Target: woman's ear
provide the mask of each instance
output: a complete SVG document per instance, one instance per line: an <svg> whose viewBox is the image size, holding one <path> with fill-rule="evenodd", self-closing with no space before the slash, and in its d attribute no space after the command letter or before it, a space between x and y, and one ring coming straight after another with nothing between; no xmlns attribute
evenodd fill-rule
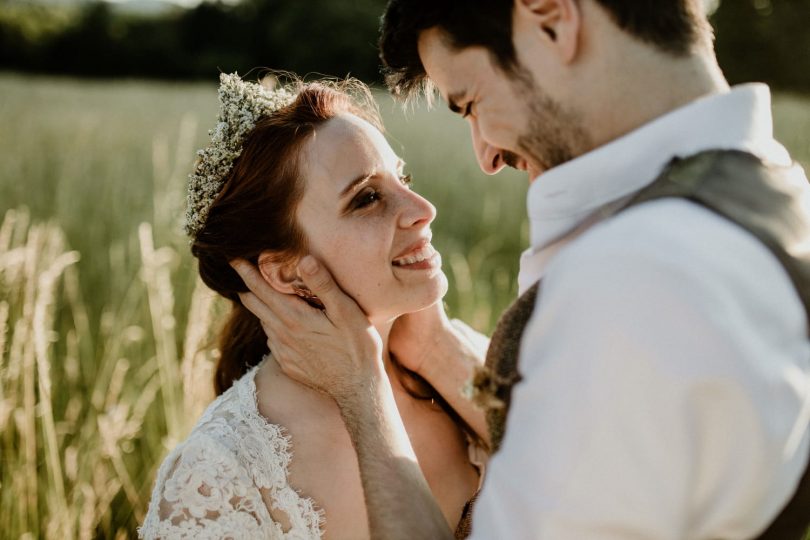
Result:
<svg viewBox="0 0 810 540"><path fill-rule="evenodd" d="M320 299L309 290L300 277L297 268L300 258L279 257L276 253L268 251L259 255L258 262L259 271L267 283L277 291L281 293L295 295L301 298L314 308L323 310L324 306Z"/></svg>
<svg viewBox="0 0 810 540"><path fill-rule="evenodd" d="M265 281L278 292L286 294L296 294L296 285L300 283L300 277L298 276L297 269L298 258L281 257L276 253L269 251L265 251L258 256L258 267L261 274Z"/></svg>
<svg viewBox="0 0 810 540"><path fill-rule="evenodd" d="M565 64L571 62L578 52L579 36L581 29L581 10L577 0L515 0L514 28L533 29L536 36L540 37L547 46L551 46Z"/></svg>

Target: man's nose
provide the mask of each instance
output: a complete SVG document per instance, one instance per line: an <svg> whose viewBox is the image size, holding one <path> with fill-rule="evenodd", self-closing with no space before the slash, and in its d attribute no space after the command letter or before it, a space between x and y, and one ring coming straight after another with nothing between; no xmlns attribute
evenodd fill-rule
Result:
<svg viewBox="0 0 810 540"><path fill-rule="evenodd" d="M502 158L501 151L489 145L485 145L480 150L476 149L476 154L480 168L486 174L491 175L495 174L504 168L505 164Z"/></svg>
<svg viewBox="0 0 810 540"><path fill-rule="evenodd" d="M493 146L486 142L481 135L476 120L471 120L471 134L473 146L479 166L484 173L490 175L495 174L504 168L505 164L503 158L501 149Z"/></svg>

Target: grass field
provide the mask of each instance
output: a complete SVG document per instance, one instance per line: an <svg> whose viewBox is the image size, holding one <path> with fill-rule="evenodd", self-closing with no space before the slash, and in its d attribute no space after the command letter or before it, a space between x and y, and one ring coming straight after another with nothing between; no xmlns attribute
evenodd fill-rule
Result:
<svg viewBox="0 0 810 540"><path fill-rule="evenodd" d="M203 144L216 115L216 86L136 82L92 82L0 74L0 328L0 538L131 538L145 511L155 470L166 450L184 436L210 397L211 340L224 306L197 284L195 266L181 231L185 184L195 148ZM418 109L406 116L383 94L379 98L393 147L401 152L415 178L415 188L437 205L434 242L443 254L451 288L446 300L450 313L487 332L515 293L518 256L527 243L524 202L527 180L516 172L489 178L477 171L464 124L444 110L433 112ZM810 99L780 95L775 106L777 133L797 158L810 165Z"/></svg>

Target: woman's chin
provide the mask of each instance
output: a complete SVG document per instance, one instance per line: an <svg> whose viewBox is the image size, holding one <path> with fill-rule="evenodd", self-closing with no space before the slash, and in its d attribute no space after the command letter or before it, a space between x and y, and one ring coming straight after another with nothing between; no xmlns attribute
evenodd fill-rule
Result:
<svg viewBox="0 0 810 540"><path fill-rule="evenodd" d="M420 311L429 307L441 301L448 292L448 281L443 271L439 270L432 278L429 283L426 283L423 290L418 294L413 295L414 302L412 308L406 312L411 312Z"/></svg>
<svg viewBox="0 0 810 540"><path fill-rule="evenodd" d="M423 310L441 301L448 291L448 280L443 272L439 270L430 280L408 288L399 293L400 301L390 297L380 302L379 309L371 309L365 301L361 306L371 322L376 325L375 321L380 322L391 321L403 315Z"/></svg>
<svg viewBox="0 0 810 540"><path fill-rule="evenodd" d="M448 280L446 276L443 271L440 271L437 276L436 276L439 282L439 292L438 296L435 301L439 301L444 298L447 293L449 289L449 285Z"/></svg>

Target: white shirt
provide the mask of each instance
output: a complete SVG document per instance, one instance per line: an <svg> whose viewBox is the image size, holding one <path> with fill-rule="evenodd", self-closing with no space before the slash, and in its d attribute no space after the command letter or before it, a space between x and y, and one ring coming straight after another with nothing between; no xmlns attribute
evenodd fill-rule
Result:
<svg viewBox="0 0 810 540"><path fill-rule="evenodd" d="M806 466L810 441L810 345L805 312L783 268L764 246L745 231L697 205L677 199L650 202L593 225L581 234L569 234L604 206L634 193L652 181L674 155L685 156L710 148L744 149L774 163L790 163L787 151L773 139L769 91L764 85L747 85L695 101L585 155L543 174L530 187L528 199L532 247L521 257L520 291L543 278L538 304L524 334L519 363L524 379L514 389L504 445L492 460L474 518L473 539L749 539L769 524L791 497Z"/></svg>

